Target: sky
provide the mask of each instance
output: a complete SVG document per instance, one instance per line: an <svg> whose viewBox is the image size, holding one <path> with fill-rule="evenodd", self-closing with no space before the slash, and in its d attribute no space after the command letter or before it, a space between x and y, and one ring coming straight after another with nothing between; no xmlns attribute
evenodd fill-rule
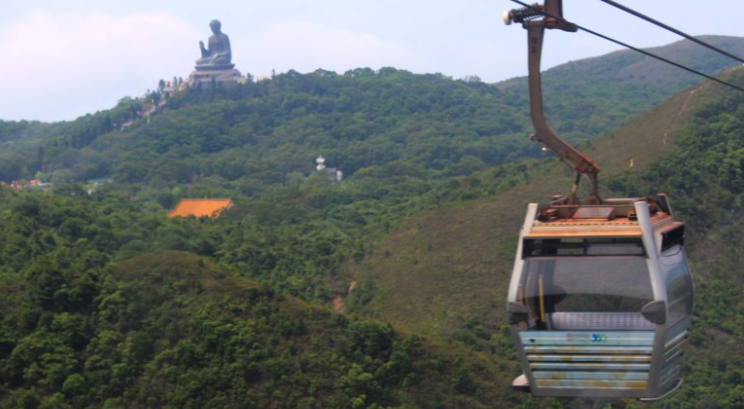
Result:
<svg viewBox="0 0 744 409"><path fill-rule="evenodd" d="M0 0L0 120L64 121L113 107L124 96L137 97L156 87L159 80L188 76L200 54L198 42L209 39L209 21L216 18L222 22L222 31L230 37L234 64L243 74L262 76L294 70L305 73L321 69L341 72L360 67L393 67L419 73L440 73L457 79L475 75L489 83L527 74L526 33L519 25L504 26L501 12L520 6L508 0L313 0L232 1L148 0L106 1L97 0ZM618 0L625 5L693 35L710 34L744 36L744 26L739 19L744 3L727 0L707 0L704 5L698 0ZM680 38L596 0L564 0L564 16L569 20L639 47L661 46L676 41ZM546 36L542 67L546 69L565 62L606 54L621 47L584 33L571 34L550 30Z"/></svg>

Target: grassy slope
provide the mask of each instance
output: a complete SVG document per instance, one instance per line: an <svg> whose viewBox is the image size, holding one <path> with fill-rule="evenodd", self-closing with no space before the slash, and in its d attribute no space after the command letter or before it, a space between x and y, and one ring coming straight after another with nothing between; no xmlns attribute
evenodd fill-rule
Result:
<svg viewBox="0 0 744 409"><path fill-rule="evenodd" d="M389 236L378 248L359 265L349 267L360 281L372 278L377 289L376 296L368 306L368 312L373 316L426 333L447 335L469 318L475 318L497 328L503 322L503 306L516 246L516 238L523 219L527 203L545 201L553 194L566 193L570 187L572 172L567 166L551 161L527 170L531 182L490 198L447 205L420 214L407 221L403 227ZM602 166L602 178L628 169L632 158L634 169L641 169L673 145L675 132L690 114L715 91L706 85L685 91L642 117L595 142L586 152ZM602 188L599 192L608 197L608 192Z"/></svg>
<svg viewBox="0 0 744 409"><path fill-rule="evenodd" d="M420 332L470 341L461 334L476 328L485 328L491 343L500 336L504 343L504 302L512 267L517 235L528 202L543 202L553 193L566 193L573 178L567 166L551 161L527 169L531 183L523 184L503 194L479 200L451 204L419 214L383 241L379 247L359 265L348 267L360 280L373 280L376 294L366 308L370 315ZM681 392L655 407L729 407L736 399L743 353L736 312L723 318L719 311L744 311L738 295L744 283L739 273L742 251L734 243L744 236L744 229L736 214L728 214L730 223L718 221L718 227L693 222L689 228L688 254L696 281L698 305L683 375L687 382ZM718 85L706 83L685 91L636 120L596 141L584 151L602 165L602 181L632 174L647 175L657 159L676 152L675 139L695 114L730 92ZM573 401L553 402L541 401L543 405L568 405L573 408L602 407L608 403L613 407L635 407L632 402ZM706 198L689 198L686 191L670 192L672 203ZM497 356L508 357L512 349L486 346ZM613 197L606 182L600 192L605 197ZM742 69L727 72L738 75L741 80ZM710 385L721 385L718 392Z"/></svg>

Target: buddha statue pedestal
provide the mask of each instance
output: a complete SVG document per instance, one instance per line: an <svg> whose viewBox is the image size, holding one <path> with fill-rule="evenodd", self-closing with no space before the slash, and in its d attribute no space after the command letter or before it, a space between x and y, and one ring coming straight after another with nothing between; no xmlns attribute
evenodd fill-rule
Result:
<svg viewBox="0 0 744 409"><path fill-rule="evenodd" d="M213 84L229 84L242 83L246 82L246 78L236 69L209 69L199 68L191 73L188 80L189 85L193 87L199 87L210 86Z"/></svg>

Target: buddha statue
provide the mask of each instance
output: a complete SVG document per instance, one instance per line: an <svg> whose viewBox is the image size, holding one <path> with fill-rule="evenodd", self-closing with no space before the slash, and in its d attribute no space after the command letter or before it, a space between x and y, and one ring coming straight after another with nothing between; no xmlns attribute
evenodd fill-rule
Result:
<svg viewBox="0 0 744 409"><path fill-rule="evenodd" d="M234 68L234 64L231 63L231 49L228 36L221 32L221 23L217 20L210 21L210 27L213 33L208 40L208 46L206 49L203 41L200 41L200 46L202 57L196 60L195 70L225 70Z"/></svg>

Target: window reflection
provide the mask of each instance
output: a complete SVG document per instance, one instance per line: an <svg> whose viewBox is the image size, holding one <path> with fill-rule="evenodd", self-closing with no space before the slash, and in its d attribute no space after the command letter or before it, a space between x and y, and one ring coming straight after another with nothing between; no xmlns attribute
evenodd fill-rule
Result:
<svg viewBox="0 0 744 409"><path fill-rule="evenodd" d="M637 313L640 317L640 312L644 305L654 299L646 259L642 257L627 257L536 257L527 259L519 290L520 301L527 306L530 313L529 326L539 328L549 328L551 314L567 312L586 313Z"/></svg>

